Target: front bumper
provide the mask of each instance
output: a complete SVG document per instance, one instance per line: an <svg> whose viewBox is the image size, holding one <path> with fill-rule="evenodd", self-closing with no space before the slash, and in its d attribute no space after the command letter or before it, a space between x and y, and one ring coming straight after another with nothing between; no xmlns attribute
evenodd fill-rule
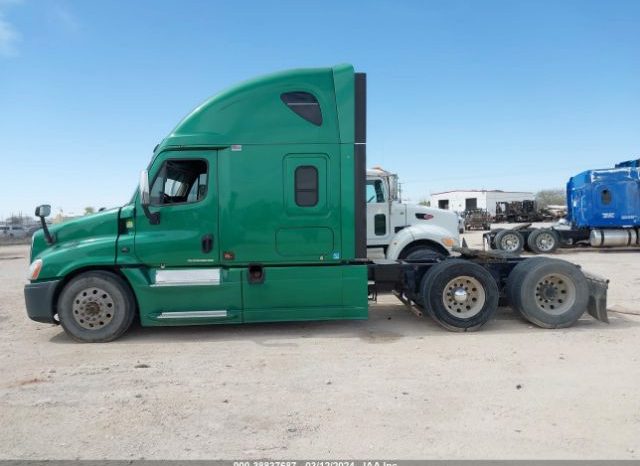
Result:
<svg viewBox="0 0 640 466"><path fill-rule="evenodd" d="M58 323L54 318L54 295L60 280L32 283L25 285L24 290L26 308L29 318L35 321L45 323Z"/></svg>

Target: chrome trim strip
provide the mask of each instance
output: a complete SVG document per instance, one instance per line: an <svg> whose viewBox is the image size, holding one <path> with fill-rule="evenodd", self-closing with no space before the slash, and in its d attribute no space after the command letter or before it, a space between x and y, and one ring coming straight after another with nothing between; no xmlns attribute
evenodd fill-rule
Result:
<svg viewBox="0 0 640 466"><path fill-rule="evenodd" d="M175 319L194 318L198 318L227 317L227 310L212 310L208 311L186 311L182 312L178 311L174 312L164 312L160 313L157 317L159 319Z"/></svg>
<svg viewBox="0 0 640 466"><path fill-rule="evenodd" d="M155 279L155 283L151 286L181 286L204 285L219 285L221 281L220 268L210 269L203 269L166 269L156 270Z"/></svg>

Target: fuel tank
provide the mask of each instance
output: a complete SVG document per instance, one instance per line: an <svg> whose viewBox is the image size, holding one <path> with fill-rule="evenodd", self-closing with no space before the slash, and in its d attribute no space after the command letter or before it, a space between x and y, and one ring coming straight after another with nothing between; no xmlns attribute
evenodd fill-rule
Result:
<svg viewBox="0 0 640 466"><path fill-rule="evenodd" d="M638 245L638 235L636 230L631 228L625 229L595 229L591 230L589 239L591 247L602 247L625 246L634 246Z"/></svg>

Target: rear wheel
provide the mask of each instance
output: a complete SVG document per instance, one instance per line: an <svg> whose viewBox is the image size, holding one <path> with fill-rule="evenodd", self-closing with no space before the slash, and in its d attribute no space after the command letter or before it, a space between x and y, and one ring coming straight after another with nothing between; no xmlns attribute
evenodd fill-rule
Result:
<svg viewBox="0 0 640 466"><path fill-rule="evenodd" d="M537 229L532 231L527 239L527 243L530 250L536 254L547 253L552 253L557 249L559 240L558 235L554 230L548 229Z"/></svg>
<svg viewBox="0 0 640 466"><path fill-rule="evenodd" d="M589 290L587 281L583 273L577 266L561 260L541 257L526 260L517 265L510 274L507 281L507 293L511 306L523 315L525 319L543 328L562 328L571 326L580 318L587 308L589 296Z"/></svg>
<svg viewBox="0 0 640 466"><path fill-rule="evenodd" d="M498 232L495 238L496 249L515 254L519 254L523 250L524 246L524 239L521 233L516 230L503 230Z"/></svg>
<svg viewBox="0 0 640 466"><path fill-rule="evenodd" d="M471 331L476 330L488 321L492 316L497 308L499 295L497 284L489 272L479 265L465 260L457 259L450 259L433 266L425 275L421 283L421 292L423 304L428 313L437 323L451 331Z"/></svg>
<svg viewBox="0 0 640 466"><path fill-rule="evenodd" d="M66 333L76 340L84 342L106 342L114 340L120 336L131 326L135 313L135 300L127 284L115 274L103 271L91 271L79 275L72 279L63 289L58 300L57 312L60 322Z"/></svg>

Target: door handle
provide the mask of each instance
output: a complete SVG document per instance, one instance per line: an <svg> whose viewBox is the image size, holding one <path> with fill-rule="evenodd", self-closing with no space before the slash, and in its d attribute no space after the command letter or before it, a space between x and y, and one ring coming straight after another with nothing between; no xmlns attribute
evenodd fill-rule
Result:
<svg viewBox="0 0 640 466"><path fill-rule="evenodd" d="M213 235L209 234L202 236L202 243L201 241L202 248L202 252L204 253L208 253L212 251L213 247Z"/></svg>

